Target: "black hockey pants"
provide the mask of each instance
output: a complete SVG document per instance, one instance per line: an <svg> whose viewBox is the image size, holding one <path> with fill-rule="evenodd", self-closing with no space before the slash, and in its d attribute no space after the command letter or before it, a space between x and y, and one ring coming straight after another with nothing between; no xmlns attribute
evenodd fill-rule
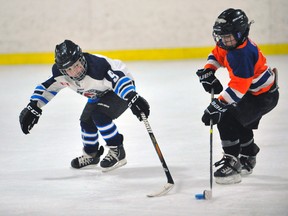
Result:
<svg viewBox="0 0 288 216"><path fill-rule="evenodd" d="M277 105L279 97L278 87L275 83L271 88L269 92L259 95L255 96L251 94L247 93L237 105L238 106L227 111L221 120L217 125L222 143L222 147L226 153L225 149L234 146L237 147L229 153L236 155L239 154L238 151L240 151L240 144L246 143L254 139L253 129L257 129L261 118L270 111Z"/></svg>

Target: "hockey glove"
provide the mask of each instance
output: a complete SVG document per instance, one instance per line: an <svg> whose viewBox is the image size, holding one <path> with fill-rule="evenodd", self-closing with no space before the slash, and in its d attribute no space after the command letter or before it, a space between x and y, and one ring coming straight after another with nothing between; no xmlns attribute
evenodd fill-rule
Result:
<svg viewBox="0 0 288 216"><path fill-rule="evenodd" d="M133 114L136 115L139 120L142 121L141 113L144 113L147 119L150 113L150 107L148 103L143 97L139 96L139 94L135 92L130 92L128 96L128 106L132 111Z"/></svg>
<svg viewBox="0 0 288 216"><path fill-rule="evenodd" d="M42 110L38 107L37 106L35 102L30 102L21 112L19 118L21 128L24 134L28 134L35 124L37 124L38 121L42 113Z"/></svg>
<svg viewBox="0 0 288 216"><path fill-rule="evenodd" d="M202 117L202 121L206 126L210 125L210 120L211 118L212 122L213 125L219 123L223 115L227 110L227 109L231 107L231 105L227 104L226 104L215 98L216 99L213 99L209 106L208 106L204 112L204 114Z"/></svg>
<svg viewBox="0 0 288 216"><path fill-rule="evenodd" d="M198 75L200 83L202 84L206 92L212 93L211 92L212 87L214 89L214 93L217 94L221 93L223 89L223 87L219 80L216 78L215 74L215 70L211 69L200 69L195 73Z"/></svg>

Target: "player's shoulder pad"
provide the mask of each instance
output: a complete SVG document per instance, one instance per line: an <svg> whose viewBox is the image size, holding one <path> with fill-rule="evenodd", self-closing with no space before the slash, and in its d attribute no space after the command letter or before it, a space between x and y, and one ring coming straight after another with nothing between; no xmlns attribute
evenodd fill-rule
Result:
<svg viewBox="0 0 288 216"><path fill-rule="evenodd" d="M87 62L87 75L93 78L94 79L100 80L104 79L104 78L107 73L111 68L111 66L105 58L105 57L94 55L87 53L83 53L85 58Z"/></svg>

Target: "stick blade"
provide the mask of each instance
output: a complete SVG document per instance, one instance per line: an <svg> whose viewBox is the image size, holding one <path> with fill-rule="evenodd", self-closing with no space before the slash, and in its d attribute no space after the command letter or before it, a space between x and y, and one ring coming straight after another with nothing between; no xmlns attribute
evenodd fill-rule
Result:
<svg viewBox="0 0 288 216"><path fill-rule="evenodd" d="M210 190L204 190L203 194L205 199L207 200L211 200L212 198L212 191Z"/></svg>
<svg viewBox="0 0 288 216"><path fill-rule="evenodd" d="M203 193L199 194L195 194L195 198L198 200L211 200L212 198L212 191L210 190L204 190Z"/></svg>
<svg viewBox="0 0 288 216"><path fill-rule="evenodd" d="M147 197L151 197L149 198L155 197L159 197L167 194L174 186L174 184L168 183L167 184L166 183L162 189L158 191L147 195Z"/></svg>

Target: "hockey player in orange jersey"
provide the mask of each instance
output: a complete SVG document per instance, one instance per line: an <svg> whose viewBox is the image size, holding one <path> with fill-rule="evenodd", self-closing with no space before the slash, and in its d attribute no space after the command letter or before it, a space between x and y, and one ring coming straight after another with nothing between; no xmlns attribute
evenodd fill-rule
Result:
<svg viewBox="0 0 288 216"><path fill-rule="evenodd" d="M218 129L224 154L223 158L214 164L218 169L214 173L216 183L223 184L241 183L241 175L251 174L256 164L256 156L260 149L254 141L254 137L253 130L257 129L262 116L271 111L277 105L279 96L277 81L277 68L272 69L267 65L265 57L254 42L248 37L251 23L249 22L245 12L239 9L229 8L221 13L216 20L213 29L213 36L217 46L211 52L203 69L199 69L196 73L205 90L210 93L213 90L215 94L220 94L218 98L213 99L205 111L202 120L205 125L209 125L211 119L213 124L217 124ZM221 82L216 78L215 73L221 66L228 70L230 80L226 89L224 91Z"/></svg>

